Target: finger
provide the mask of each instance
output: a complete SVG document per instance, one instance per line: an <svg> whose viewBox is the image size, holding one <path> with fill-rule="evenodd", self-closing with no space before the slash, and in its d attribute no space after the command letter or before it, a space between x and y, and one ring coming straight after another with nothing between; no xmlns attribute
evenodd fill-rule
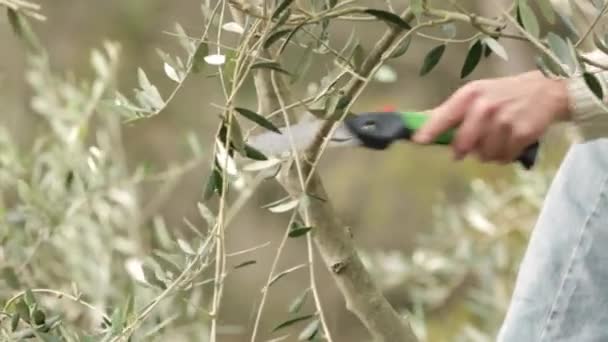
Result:
<svg viewBox="0 0 608 342"><path fill-rule="evenodd" d="M429 143L437 138L437 136L449 129L458 125L463 119L468 107L475 96L475 92L469 90L465 87L463 87L441 105L431 112L432 114L426 124L421 127L412 138L414 142L423 143Z"/></svg>
<svg viewBox="0 0 608 342"><path fill-rule="evenodd" d="M505 159L511 162L519 158L519 157L523 152L525 148L533 143L536 137L531 129L527 127L521 125L518 127L513 127Z"/></svg>
<svg viewBox="0 0 608 342"><path fill-rule="evenodd" d="M511 133L511 126L508 122L508 119L501 118L493 121L493 122L487 133L484 137L480 147L479 154L481 161L502 161L507 157L508 151L508 145L510 141Z"/></svg>
<svg viewBox="0 0 608 342"><path fill-rule="evenodd" d="M462 159L476 148L481 141L482 136L487 133L488 121L492 108L485 100L478 99L472 106L470 110L466 115L466 118L457 131L453 144L453 148L456 159Z"/></svg>

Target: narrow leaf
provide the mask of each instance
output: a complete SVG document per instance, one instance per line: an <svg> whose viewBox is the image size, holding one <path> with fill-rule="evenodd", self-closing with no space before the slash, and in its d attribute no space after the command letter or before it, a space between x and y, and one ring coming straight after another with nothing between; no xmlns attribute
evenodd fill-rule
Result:
<svg viewBox="0 0 608 342"><path fill-rule="evenodd" d="M150 267L146 265L142 265L142 269L144 274L145 280L150 284L154 286L158 287L162 289L166 289L166 284L159 279L156 275L155 271Z"/></svg>
<svg viewBox="0 0 608 342"><path fill-rule="evenodd" d="M298 199L294 199L294 200L281 204L268 208L268 210L274 213L281 213L286 212L293 209L297 207L300 201Z"/></svg>
<svg viewBox="0 0 608 342"><path fill-rule="evenodd" d="M11 332L15 332L18 327L19 322L20 318L20 314L17 312L13 314L11 318Z"/></svg>
<svg viewBox="0 0 608 342"><path fill-rule="evenodd" d="M282 68L280 64L275 62L259 62L252 65L251 64L251 69L262 68L269 69L280 72L286 74L290 74L289 72Z"/></svg>
<svg viewBox="0 0 608 342"><path fill-rule="evenodd" d="M305 290L293 300L288 309L288 312L293 314L298 312L302 307L306 301L310 292L310 288L308 288Z"/></svg>
<svg viewBox="0 0 608 342"><path fill-rule="evenodd" d="M420 71L420 76L424 76L434 69L441 59L444 53L446 48L446 44L441 44L430 50L428 54L425 56L424 61L422 67Z"/></svg>
<svg viewBox="0 0 608 342"><path fill-rule="evenodd" d="M410 46L412 40L411 35L410 35L401 42L400 44L393 52L390 56L390 58L397 58L405 54L408 50Z"/></svg>
<svg viewBox="0 0 608 342"><path fill-rule="evenodd" d="M279 55L282 54L285 49L287 45L293 37L306 23L306 21L304 21L301 23L292 30L291 31L282 44L279 50Z"/></svg>
<svg viewBox="0 0 608 342"><path fill-rule="evenodd" d="M406 30L410 30L412 28L409 24L396 14L389 12L381 10L373 9L366 9L365 12L376 17L377 18L391 24L396 25L396 26Z"/></svg>
<svg viewBox="0 0 608 342"><path fill-rule="evenodd" d="M235 107L234 109L240 114L244 117L256 123L260 126L279 134L283 133L271 122L267 119L261 115L245 108Z"/></svg>
<svg viewBox="0 0 608 342"><path fill-rule="evenodd" d="M294 0L283 0L276 8L272 15L272 19L276 19L285 9L287 9L293 1Z"/></svg>
<svg viewBox="0 0 608 342"><path fill-rule="evenodd" d="M193 249L190 245L189 243L182 239L177 239L177 243L180 248L183 252L187 254L194 255L196 254Z"/></svg>
<svg viewBox="0 0 608 342"><path fill-rule="evenodd" d="M317 334L319 330L320 324L320 320L318 319L314 319L316 320L311 321L301 332L298 337L298 341L309 341L313 339Z"/></svg>
<svg viewBox="0 0 608 342"><path fill-rule="evenodd" d="M255 260L249 260L238 264L235 267L234 265L234 269L237 269L252 265L256 264L258 262Z"/></svg>
<svg viewBox="0 0 608 342"><path fill-rule="evenodd" d="M596 75L588 72L586 72L582 74L587 85L594 94L599 100L603 100L604 96L603 91L601 84L597 78Z"/></svg>
<svg viewBox="0 0 608 342"><path fill-rule="evenodd" d="M558 35L552 32L547 33L547 40L549 47L554 54L559 58L560 62L568 67L571 72L575 70L575 62L573 57L570 52L571 50L569 46L568 42Z"/></svg>
<svg viewBox="0 0 608 342"><path fill-rule="evenodd" d="M536 0L537 3L542 13L542 14L549 23L554 24L556 19L556 15L552 4L550 0Z"/></svg>
<svg viewBox="0 0 608 342"><path fill-rule="evenodd" d="M477 40L471 47L468 52L461 70L461 78L465 78L473 72L478 65L480 61L482 56L483 48L481 40Z"/></svg>
<svg viewBox="0 0 608 342"><path fill-rule="evenodd" d="M244 32L244 28L239 24L235 22L229 22L222 25L222 29L226 31L239 34L243 34Z"/></svg>
<svg viewBox="0 0 608 342"><path fill-rule="evenodd" d="M179 275L181 272L178 266L174 263L165 257L157 253L153 253L151 256L153 260L157 263L164 272L169 272L173 274L175 276Z"/></svg>
<svg viewBox="0 0 608 342"><path fill-rule="evenodd" d="M302 236L306 234L313 229L311 228L313 227L309 227L301 225L297 223L294 223L291 228L288 234L288 236L292 238L296 238Z"/></svg>
<svg viewBox="0 0 608 342"><path fill-rule="evenodd" d="M268 156L267 158L262 152L247 144L245 144L244 153L246 157L251 159L260 161L264 160L268 160Z"/></svg>
<svg viewBox="0 0 608 342"><path fill-rule="evenodd" d="M192 57L191 62L192 71L195 73L199 73L204 67L206 64L205 60L204 62L204 57L208 55L208 44L203 42L198 45L196 51Z"/></svg>
<svg viewBox="0 0 608 342"><path fill-rule="evenodd" d="M282 29L270 34L264 43L264 48L267 49L273 44L284 36L288 34L293 30L289 29Z"/></svg>
<svg viewBox="0 0 608 342"><path fill-rule="evenodd" d="M204 199L208 201L214 193L221 194L223 185L223 181L221 172L216 168L214 168L211 173L208 180L204 193Z"/></svg>
<svg viewBox="0 0 608 342"><path fill-rule="evenodd" d="M306 264L303 264L296 266L286 270L278 274L271 279L268 284L267 287L268 288L278 281L278 280L291 273L297 270L306 266Z"/></svg>
<svg viewBox="0 0 608 342"><path fill-rule="evenodd" d="M273 332L277 331L281 329L292 325L299 322L303 321L308 320L313 317L315 317L315 315L303 315L305 316L301 316L294 318L290 319L282 323L273 329Z"/></svg>
<svg viewBox="0 0 608 342"><path fill-rule="evenodd" d="M165 74L172 80L178 83L181 81L180 77L174 67L169 64L165 62L163 67L164 67Z"/></svg>
<svg viewBox="0 0 608 342"><path fill-rule="evenodd" d="M487 36L482 39L482 40L486 47L497 55L506 61L508 61L508 54L505 48L495 39L491 37ZM486 56L487 58L488 54L486 51Z"/></svg>
<svg viewBox="0 0 608 342"><path fill-rule="evenodd" d="M529 5L526 0L519 0L519 8L522 22L525 29L532 35L537 38L540 36L540 29L539 25L538 20L533 10Z"/></svg>

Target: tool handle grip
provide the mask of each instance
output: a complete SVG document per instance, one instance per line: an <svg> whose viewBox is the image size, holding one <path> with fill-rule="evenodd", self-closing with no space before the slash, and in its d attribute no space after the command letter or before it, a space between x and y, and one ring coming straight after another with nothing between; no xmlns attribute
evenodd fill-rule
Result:
<svg viewBox="0 0 608 342"><path fill-rule="evenodd" d="M374 149L384 149L391 145L395 140L410 140L417 130L423 127L429 118L427 114L420 112L383 112L381 113L366 113L354 116L345 120L346 126L361 142L364 146ZM535 142L526 148L516 160L527 170L531 169L535 164L537 157L539 147L539 143ZM451 144L458 128L452 128L441 134L435 139L434 144L447 145Z"/></svg>
<svg viewBox="0 0 608 342"><path fill-rule="evenodd" d="M401 114L405 127L411 131L407 138L408 139L419 129L426 123L429 117L428 114L420 112L402 112ZM526 169L531 169L535 164L538 155L539 143L535 142L527 147L518 158L517 161ZM439 135L435 141L436 144L449 145L453 141L457 128L452 128Z"/></svg>

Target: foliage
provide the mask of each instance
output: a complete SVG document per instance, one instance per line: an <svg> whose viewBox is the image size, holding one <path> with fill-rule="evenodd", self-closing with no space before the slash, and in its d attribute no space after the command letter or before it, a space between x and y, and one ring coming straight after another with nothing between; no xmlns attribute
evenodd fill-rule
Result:
<svg viewBox="0 0 608 342"><path fill-rule="evenodd" d="M277 1L265 8L244 1L207 1L202 4L201 32L194 38L178 23L172 33L183 50L180 55L158 50L160 61L172 88L166 92L141 68L136 71L138 86L131 95L116 87L121 45L110 41L91 53L92 78L83 81L53 70L50 58L28 22L44 18L38 6L25 1L1 0L16 35L23 40L27 53L27 80L32 92L30 107L46 125L29 147L18 146L7 129L0 130L0 304L0 334L9 341L32 336L47 341L218 340L224 287L232 273L256 264L252 259L229 268L224 238L231 221L263 180L278 173L293 159L303 190L308 180L300 150L288 156L268 156L247 144L250 134L259 130L279 133L306 112L331 122L342 120L370 82L389 82L396 77L386 62L406 55L412 41L420 39L435 43L420 61L419 76L435 72L452 44L468 44L468 53L457 67L462 79L470 76L492 53L507 61L509 52L499 42L504 39L524 40L538 49L538 67L550 77L570 77L581 71L596 96L603 96L601 84L589 66L597 66L580 52L579 43L585 32L571 32L571 38L543 30L536 12L526 0L517 1L497 19L481 17L455 3L451 12L421 0L411 2L412 9L398 14L388 0L388 8L367 8L350 1ZM475 181L469 202L460 206L437 203L436 228L423 235L413 254L363 253L367 268L383 291L396 290L408 301L399 314L413 314L411 322L420 340L490 340L501 320L527 236L524 227L530 227L552 173L537 171L519 175L513 191L504 193ZM155 174L141 166L132 167L125 156L121 125L162 114L192 75L199 74L216 78L226 101L214 106L220 114L210 156L194 140L191 160ZM277 339L332 340L315 279L313 238L316 234L314 204L330 200L304 190L299 197L287 196L260 209L290 217L267 278L248 338L256 341L271 285L305 268L310 280L289 305L289 315L271 331ZM207 227L168 227L157 210L182 174L204 163L209 163L209 174L197 205ZM374 48L365 49L354 33L340 47L330 39L331 27L341 20L378 22L389 31ZM279 270L279 261L288 239L298 239L307 246L307 253L298 265ZM253 77L258 93L258 110L237 105L240 95ZM449 330L433 326L436 315L452 315L459 311L467 314ZM160 191L149 200L140 194L144 182L158 183ZM326 146L315 146L310 169L314 170ZM545 20L556 20L551 8L542 0L540 9ZM286 93L289 86L306 84L307 94ZM329 70L318 80L308 74L313 68ZM340 274L344 265L332 264L332 273ZM313 311L302 308L307 299L314 303ZM518 31L517 35L504 33L510 24ZM455 38L461 31L475 33L465 38ZM602 37L593 37L602 48L607 45ZM237 253L254 253L257 247Z"/></svg>

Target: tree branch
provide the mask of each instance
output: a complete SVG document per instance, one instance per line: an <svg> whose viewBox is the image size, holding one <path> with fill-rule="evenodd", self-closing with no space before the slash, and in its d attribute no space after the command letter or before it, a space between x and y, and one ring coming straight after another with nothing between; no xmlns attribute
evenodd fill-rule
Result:
<svg viewBox="0 0 608 342"><path fill-rule="evenodd" d="M314 228L311 234L325 264L329 269L347 304L347 308L359 318L369 331L375 342L413 342L417 340L405 317L400 316L391 306L374 282L357 253L350 232L339 220L326 194L320 178L313 170L312 164L306 160L316 160L320 152L321 141L331 129L332 122L328 121L318 135L318 140L307 150L314 158L305 158L303 165L297 166L295 160L278 175L278 179L286 190L294 197L299 197L303 191L307 193L316 195L304 210L304 215ZM274 111L281 106L281 98L283 103L291 103L288 88L281 85L273 87L271 70L257 70L254 76L260 111L265 114ZM396 27L388 30L363 62L360 73L364 77L368 77L381 60L383 55L404 30ZM365 79L353 78L347 85L345 95L351 100L360 91L365 83ZM408 9L401 17L410 22L413 16ZM243 8L230 7L236 20L241 13L235 13ZM303 190L301 177L302 173L307 180L307 190ZM276 90L281 91L278 95Z"/></svg>

